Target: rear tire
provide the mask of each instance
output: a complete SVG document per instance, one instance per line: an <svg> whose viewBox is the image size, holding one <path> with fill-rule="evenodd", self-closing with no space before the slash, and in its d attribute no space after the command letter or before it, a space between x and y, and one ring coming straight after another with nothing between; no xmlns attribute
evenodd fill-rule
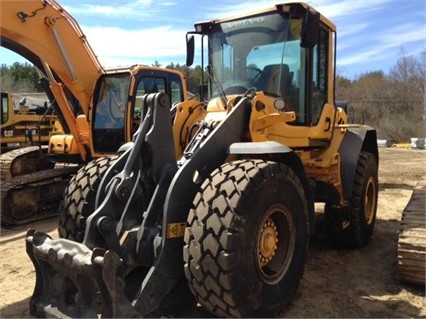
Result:
<svg viewBox="0 0 426 319"><path fill-rule="evenodd" d="M111 165L119 158L118 154L99 158L90 162L83 167L73 176L64 192L63 199L60 204L59 211L59 225L58 229L59 237L69 239L78 242L83 242L86 225L86 219L94 212L96 195L98 188L103 176Z"/></svg>
<svg viewBox="0 0 426 319"><path fill-rule="evenodd" d="M366 152L362 152L359 157L357 165L352 197L348 207L344 208L336 208L326 204L325 211L326 217L331 226L332 236L336 243L344 246L348 248L358 248L364 246L370 241L374 228L376 217L378 198L378 167L376 159L374 155Z"/></svg>
<svg viewBox="0 0 426 319"><path fill-rule="evenodd" d="M199 303L209 311L219 317L276 316L290 302L296 291L303 273L308 243L308 203L300 180L290 168L283 164L258 160L244 160L225 164L213 172L203 184L200 191L194 199L194 207L190 212L186 229L184 250L185 274L192 292Z"/></svg>

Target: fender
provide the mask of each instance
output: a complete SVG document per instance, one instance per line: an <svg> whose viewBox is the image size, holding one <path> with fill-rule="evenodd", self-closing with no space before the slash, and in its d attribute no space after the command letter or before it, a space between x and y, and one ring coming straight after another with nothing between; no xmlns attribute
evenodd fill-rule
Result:
<svg viewBox="0 0 426 319"><path fill-rule="evenodd" d="M343 139L338 151L341 159L341 174L344 196L349 200L352 196L353 186L356 173L356 169L360 152L363 151L371 153L375 156L378 165L379 163L379 159L377 143L377 137L376 130L369 126L363 126L348 129Z"/></svg>
<svg viewBox="0 0 426 319"><path fill-rule="evenodd" d="M229 148L229 155L256 154L262 154L275 153L273 154L282 153L288 153L293 151L287 146L275 141L267 141L263 142L240 142L231 144Z"/></svg>
<svg viewBox="0 0 426 319"><path fill-rule="evenodd" d="M303 164L300 158L292 149L285 145L275 141L267 141L263 142L240 142L231 144L229 148L229 155L246 155L250 154L253 155L272 154L277 162L285 163L287 165L296 173L300 180L307 196L310 220L308 222L308 232L310 236L314 233L315 223L314 196L313 189L305 172Z"/></svg>

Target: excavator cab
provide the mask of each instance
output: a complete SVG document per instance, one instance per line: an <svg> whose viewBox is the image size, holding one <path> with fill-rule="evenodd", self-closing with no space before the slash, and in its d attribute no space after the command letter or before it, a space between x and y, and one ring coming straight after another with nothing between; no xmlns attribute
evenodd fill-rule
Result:
<svg viewBox="0 0 426 319"><path fill-rule="evenodd" d="M133 66L130 71L116 72L118 71L108 72L99 78L94 91L91 132L93 137L93 153L114 153L127 141L131 141L133 135L136 131L146 113L146 109L143 104L143 95L162 92L168 95L170 101L170 105L181 102L185 99L186 95L184 84L180 73L172 70L162 70L146 66Z"/></svg>

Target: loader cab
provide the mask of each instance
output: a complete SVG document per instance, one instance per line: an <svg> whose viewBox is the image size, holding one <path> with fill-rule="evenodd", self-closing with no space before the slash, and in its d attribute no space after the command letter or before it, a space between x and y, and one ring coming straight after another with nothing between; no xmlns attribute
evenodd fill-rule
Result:
<svg viewBox="0 0 426 319"><path fill-rule="evenodd" d="M294 110L297 119L289 124L290 136L304 138L303 144L310 145L313 140L330 140L332 133L331 127L335 117L334 96L334 54L335 26L308 6L301 3L277 5L271 9L245 16L195 24L195 32L187 32L188 63L193 61L193 34L201 35L202 52L206 53L201 58L202 65L208 73L209 84L206 99L210 101L219 98L226 101L233 95L246 95L250 92L262 92L266 95L280 100L278 112ZM208 45L207 51L202 47Z"/></svg>
<svg viewBox="0 0 426 319"><path fill-rule="evenodd" d="M93 103L91 132L93 137L92 142L94 153L115 153L126 142L131 140L144 116L143 95L151 93L164 92L169 96L171 105L183 101L186 97L186 88L179 73L171 70L162 70L145 66L141 67L136 67L129 72L114 72L101 76L96 85Z"/></svg>

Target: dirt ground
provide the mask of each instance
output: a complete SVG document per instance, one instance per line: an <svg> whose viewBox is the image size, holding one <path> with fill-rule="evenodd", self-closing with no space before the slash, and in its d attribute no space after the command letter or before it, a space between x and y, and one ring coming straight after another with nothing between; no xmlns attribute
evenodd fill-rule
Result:
<svg viewBox="0 0 426 319"><path fill-rule="evenodd" d="M309 253L304 275L295 300L287 309L283 316L295 318L324 318L328 317L353 318L369 317L382 318L409 317L413 318L426 317L425 287L417 286L400 283L397 268L397 246L399 226L402 212L410 197L414 186L419 178L426 175L426 151L391 148L381 148L379 168L379 201L377 219L374 233L371 242L364 248L357 250L337 250L324 239L315 238L311 240ZM0 245L0 318L18 318L31 317L29 313L29 299L33 291L35 274L32 265L25 251L25 234L27 229L31 227L48 233L57 238L55 218L9 229L1 228Z"/></svg>

